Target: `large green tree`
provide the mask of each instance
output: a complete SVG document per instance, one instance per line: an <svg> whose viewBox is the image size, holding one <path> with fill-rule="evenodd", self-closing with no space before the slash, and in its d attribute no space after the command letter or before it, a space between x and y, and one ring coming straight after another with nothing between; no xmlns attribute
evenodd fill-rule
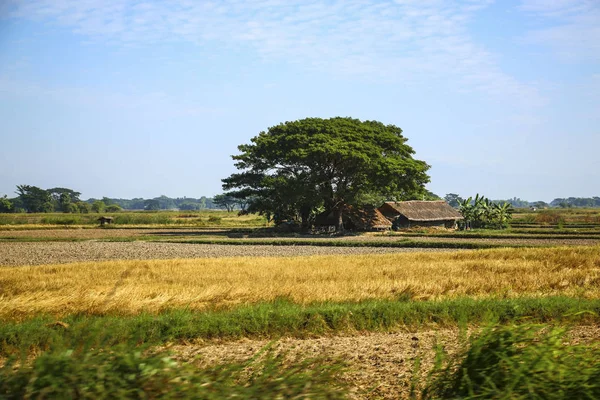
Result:
<svg viewBox="0 0 600 400"><path fill-rule="evenodd" d="M27 185L17 185L17 193L26 210L31 213L44 212L52 212L54 208L51 195L48 191L35 186Z"/></svg>
<svg viewBox="0 0 600 400"><path fill-rule="evenodd" d="M81 193L68 188L62 188L58 187L56 188L47 189L47 191L51 196L53 200L56 204L60 204L60 200L61 196L68 195L70 199L74 203L80 201L80 197Z"/></svg>
<svg viewBox="0 0 600 400"><path fill-rule="evenodd" d="M311 118L279 124L251 139L251 143L238 146L241 154L233 156L237 168L242 171L223 180L223 186L230 196L252 198L248 210L274 216L275 221L293 218L301 220L303 227L307 225L311 212L320 207L335 213L339 230L343 230L343 211L349 205L359 205L365 197L379 196L395 200L418 198L425 193L424 184L430 180L426 172L429 167L425 162L413 158L414 151L408 144L399 127L375 121L361 121L357 119L336 117L331 119Z"/></svg>

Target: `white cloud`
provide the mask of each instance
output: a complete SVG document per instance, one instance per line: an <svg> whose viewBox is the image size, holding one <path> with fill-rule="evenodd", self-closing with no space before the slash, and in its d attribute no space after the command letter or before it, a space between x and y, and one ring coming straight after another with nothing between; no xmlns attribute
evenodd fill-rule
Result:
<svg viewBox="0 0 600 400"><path fill-rule="evenodd" d="M509 96L533 107L544 102L535 88L520 82L502 71L495 62L494 57L472 40L468 31L468 22L474 18L477 12L490 4L491 0L398 0L394 1L360 0L238 0L204 1L179 0L166 2L126 2L119 0L34 0L25 2L13 2L9 8L11 17L35 20L67 27L88 39L106 41L116 45L147 46L163 42L184 41L202 45L210 44L225 52L234 52L251 47L263 61L284 61L317 70L325 70L333 74L386 82L401 82L405 84L433 83L438 79L467 91L478 90L490 95Z"/></svg>
<svg viewBox="0 0 600 400"><path fill-rule="evenodd" d="M526 41L532 43L551 47L562 60L570 62L600 61L600 3L596 0L523 0L520 8L527 13L543 17L545 25L552 24L548 27L531 30L526 36Z"/></svg>

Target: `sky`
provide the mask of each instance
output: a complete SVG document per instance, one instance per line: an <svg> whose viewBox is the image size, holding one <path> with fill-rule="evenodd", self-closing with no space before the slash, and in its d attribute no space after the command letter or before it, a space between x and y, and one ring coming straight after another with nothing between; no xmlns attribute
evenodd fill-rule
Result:
<svg viewBox="0 0 600 400"><path fill-rule="evenodd" d="M236 171L231 156L238 153L237 146L278 123L312 117L350 117L400 126L418 158L431 165L428 189L441 196L452 192L466 197L480 193L497 200L518 197L532 201L600 195L600 0L210 0L131 1L103 0L0 0L0 195L15 196L16 185L27 184L43 188L66 187L81 192L83 198L184 197L212 196L221 192L221 180Z"/></svg>

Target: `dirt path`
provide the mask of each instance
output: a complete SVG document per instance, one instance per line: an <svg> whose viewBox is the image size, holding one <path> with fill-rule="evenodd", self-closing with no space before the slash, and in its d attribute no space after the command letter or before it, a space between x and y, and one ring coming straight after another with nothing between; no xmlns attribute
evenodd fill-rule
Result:
<svg viewBox="0 0 600 400"><path fill-rule="evenodd" d="M433 366L436 344L442 344L447 354L456 354L461 348L463 334L457 329L442 329L413 332L381 333L368 333L352 336L337 336L308 339L283 338L274 344L274 349L278 352L285 352L290 359L321 357L344 360L348 363L349 370L343 377L344 382L351 388L351 398L358 399L382 398L389 399L408 398L416 357L421 358L421 373L427 373ZM266 340L250 340L246 339L227 343L211 343L186 345L177 345L170 348L179 360L186 362L194 362L201 366L211 365L228 361L241 361L249 359L270 342ZM600 341L600 326L580 326L572 328L568 339L574 343L586 343Z"/></svg>
<svg viewBox="0 0 600 400"><path fill-rule="evenodd" d="M386 248L338 247L306 246L263 246L241 245L215 245L149 242L99 242L87 241L85 242L0 242L0 266L36 265L87 261L169 259L182 258L225 257L245 256L244 257L329 255L374 254L434 251L455 251L440 249Z"/></svg>

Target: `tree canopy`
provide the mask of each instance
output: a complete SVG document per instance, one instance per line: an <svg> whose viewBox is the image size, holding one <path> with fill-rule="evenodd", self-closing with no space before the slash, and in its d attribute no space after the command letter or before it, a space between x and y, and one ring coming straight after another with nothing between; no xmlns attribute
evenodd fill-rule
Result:
<svg viewBox="0 0 600 400"><path fill-rule="evenodd" d="M35 186L27 185L17 185L17 193L25 208L29 212L35 213L38 212L51 212L54 208L51 195L48 191Z"/></svg>
<svg viewBox="0 0 600 400"><path fill-rule="evenodd" d="M368 198L383 197L390 200L420 199L426 192L423 185L429 181L427 173L429 166L424 162L413 158L414 151L408 144L399 127L375 121L361 121L357 119L336 117L331 119L311 118L279 124L251 139L251 143L238 146L241 154L233 156L240 171L223 180L223 187L230 196L249 199L248 211L261 213L273 218L277 222L290 219L300 220L305 228L312 212L320 208L334 212L337 217L338 229L343 229L342 212L348 205L361 205Z"/></svg>
<svg viewBox="0 0 600 400"><path fill-rule="evenodd" d="M2 196L4 197L0 197L0 212L3 213L7 213L12 211L13 210L13 206L12 202L8 199L6 195Z"/></svg>

